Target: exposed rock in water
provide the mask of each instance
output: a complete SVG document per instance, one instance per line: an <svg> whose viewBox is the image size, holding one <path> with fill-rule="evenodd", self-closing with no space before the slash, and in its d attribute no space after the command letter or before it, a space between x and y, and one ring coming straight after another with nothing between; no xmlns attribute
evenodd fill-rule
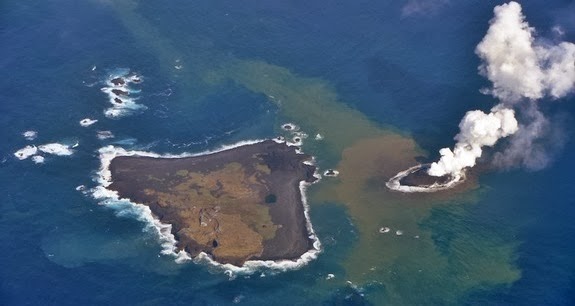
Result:
<svg viewBox="0 0 575 306"><path fill-rule="evenodd" d="M120 86L125 84L126 83L124 79L120 77L116 78L115 78L110 81L110 82L116 86Z"/></svg>
<svg viewBox="0 0 575 306"><path fill-rule="evenodd" d="M418 170L410 174L405 177L400 181L402 185L413 186L420 186L431 185L435 183L442 184L447 182L452 178L448 175L440 177L432 176L427 173L428 167L423 166Z"/></svg>
<svg viewBox="0 0 575 306"><path fill-rule="evenodd" d="M129 92L127 91L122 90L118 89L112 89L112 93L114 93L116 95L121 96L125 96L129 95Z"/></svg>

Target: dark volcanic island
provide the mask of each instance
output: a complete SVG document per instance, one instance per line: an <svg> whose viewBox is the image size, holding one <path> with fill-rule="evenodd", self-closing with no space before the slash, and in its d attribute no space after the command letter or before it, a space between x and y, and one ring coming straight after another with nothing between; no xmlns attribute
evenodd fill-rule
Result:
<svg viewBox="0 0 575 306"><path fill-rule="evenodd" d="M311 156L296 153L296 147L268 140L259 143L246 145L223 151L194 157L172 158L160 158L137 156L119 156L112 159L110 165L112 184L107 188L118 192L120 197L149 206L153 214L162 222L172 225L172 232L178 242L177 248L186 250L193 258L201 252L211 255L215 261L240 266L247 260L271 260L296 259L313 247L308 230L299 186L301 181L314 182L315 167L304 163Z"/></svg>
<svg viewBox="0 0 575 306"><path fill-rule="evenodd" d="M429 170L429 166L425 165L400 180L402 185L411 186L430 186L434 184L438 184L442 185L448 183L450 179L452 179L451 175L447 175L440 177L430 176L427 172Z"/></svg>

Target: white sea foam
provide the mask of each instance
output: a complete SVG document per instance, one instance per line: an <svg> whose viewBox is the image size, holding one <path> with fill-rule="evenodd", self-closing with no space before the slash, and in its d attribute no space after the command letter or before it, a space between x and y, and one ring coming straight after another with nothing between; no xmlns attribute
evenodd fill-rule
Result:
<svg viewBox="0 0 575 306"><path fill-rule="evenodd" d="M29 145L15 152L14 154L18 159L23 160L24 160L36 154L38 150L39 149L35 146L33 145Z"/></svg>
<svg viewBox="0 0 575 306"><path fill-rule="evenodd" d="M39 155L34 155L36 156L32 156L32 158L31 158L34 163L39 164L44 163L45 159L44 157Z"/></svg>
<svg viewBox="0 0 575 306"><path fill-rule="evenodd" d="M321 251L321 244L314 231L309 216L309 208L305 194L307 187L311 184L303 181L300 184L300 190L302 197L302 202L304 206L304 213L306 220L306 226L309 234L309 238L314 241L312 248L295 260L279 260L275 261L269 260L248 260L240 267L229 264L221 264L216 262L208 255L202 252L194 260L194 262L201 263L207 263L214 267L227 273L233 278L235 275L252 274L257 271L264 270L272 272L280 272L298 269L315 259Z"/></svg>
<svg viewBox="0 0 575 306"><path fill-rule="evenodd" d="M293 136L291 140L286 143L290 146L302 146L304 141L308 136L306 133L302 132L293 132L292 134Z"/></svg>
<svg viewBox="0 0 575 306"><path fill-rule="evenodd" d="M324 137L320 134L318 132L315 136L315 140L322 140L323 138Z"/></svg>
<svg viewBox="0 0 575 306"><path fill-rule="evenodd" d="M301 146L303 145L303 141L302 138L298 137L293 137L291 142L289 142L289 145L292 146Z"/></svg>
<svg viewBox="0 0 575 306"><path fill-rule="evenodd" d="M411 186L407 185L402 185L401 180L409 175L418 171L424 167L429 165L420 164L420 165L415 166L408 169L400 172L389 180L386 184L387 187L392 190L408 193L421 192L434 192L451 188L464 181L465 179L465 172L457 173L459 174L452 175L448 181L444 183L438 183L436 182L430 185Z"/></svg>
<svg viewBox="0 0 575 306"><path fill-rule="evenodd" d="M75 190L80 192L85 195L93 195L93 194L95 191L95 189L89 189L84 185L80 185L76 187Z"/></svg>
<svg viewBox="0 0 575 306"><path fill-rule="evenodd" d="M281 128L286 131L295 131L299 130L299 127L296 125L292 123L286 123L282 125Z"/></svg>
<svg viewBox="0 0 575 306"><path fill-rule="evenodd" d="M21 134L25 137L24 138L30 141L35 140L37 137L38 133L36 131L32 130L29 130L24 132Z"/></svg>
<svg viewBox="0 0 575 306"><path fill-rule="evenodd" d="M115 137L113 133L110 131L97 131L97 137L98 139L103 140L113 138Z"/></svg>
<svg viewBox="0 0 575 306"><path fill-rule="evenodd" d="M102 185L100 185L91 190L92 196L96 199L101 200L100 204L113 208L119 216L125 216L134 217L138 220L146 224L145 230L153 232L157 235L162 249L161 253L165 255L170 255L174 256L177 263L181 263L191 259L191 257L184 251L178 251L176 245L177 242L171 231L172 226L168 224L164 224L154 217L149 207L142 204L134 203L124 199L120 199L116 192L107 189Z"/></svg>
<svg viewBox="0 0 575 306"><path fill-rule="evenodd" d="M225 145L214 150L210 150L198 153L167 154L161 155L156 153L143 151L128 151L122 148L111 146L104 147L99 150L101 163L101 167L98 173L97 181L100 185L92 190L92 196L96 199L100 200L102 204L116 209L119 214L131 214L147 224L147 228L155 230L163 249L162 254L175 256L177 264L191 260L190 255L183 250L179 250L176 246L177 242L171 231L172 225L161 223L152 213L148 206L119 198L117 192L107 189L112 182L109 167L112 160L118 156L142 156L158 158L177 158L197 156L215 153L247 145L259 143L266 140L249 140L239 142L232 145ZM216 270L227 274L230 278L234 278L238 275L249 274L262 270L277 271L286 271L300 268L316 258L321 251L321 243L314 232L309 215L309 206L305 195L307 186L314 184L301 181L299 186L309 238L313 241L313 248L308 251L295 260L248 260L240 267L230 264L222 264L215 261L207 254L202 252L192 260L196 263L205 263L212 267ZM319 174L315 173L315 177L320 178ZM280 143L278 140L273 140Z"/></svg>
<svg viewBox="0 0 575 306"><path fill-rule="evenodd" d="M304 139L308 138L308 134L299 130L301 128L293 123L285 123L280 127L284 130L288 132L292 135L291 139L285 141L288 146L295 146L299 147L303 145L303 143ZM284 137L280 135L277 139L283 143L284 141ZM302 151L297 153L302 154Z"/></svg>
<svg viewBox="0 0 575 306"><path fill-rule="evenodd" d="M104 110L104 115L108 118L116 119L124 117L146 110L147 108L145 105L136 103L136 98L121 96L123 97L119 97L113 94L110 89L109 97L109 101L113 106ZM122 102L120 103L115 99L118 99ZM102 91L106 92L105 90Z"/></svg>
<svg viewBox="0 0 575 306"><path fill-rule="evenodd" d="M87 127L92 125L97 122L99 121L97 120L88 118L84 118L79 122L82 127Z"/></svg>
<svg viewBox="0 0 575 306"><path fill-rule="evenodd" d="M339 171L338 171L334 169L329 169L325 171L323 175L326 176L331 177L335 177L339 175Z"/></svg>
<svg viewBox="0 0 575 306"><path fill-rule="evenodd" d="M131 83L141 83L143 80L144 79L140 76L136 74L132 74L126 79Z"/></svg>
<svg viewBox="0 0 575 306"><path fill-rule="evenodd" d="M233 301L231 301L235 304L237 304L241 302L245 297L245 296L240 294L240 295L234 297Z"/></svg>
<svg viewBox="0 0 575 306"><path fill-rule="evenodd" d="M73 154L74 152L69 145L62 144L58 143L48 143L50 144L39 145L38 149L43 152L49 154L61 156L68 156ZM73 146L77 146L77 144Z"/></svg>
<svg viewBox="0 0 575 306"><path fill-rule="evenodd" d="M104 115L109 118L119 118L124 116L126 114L121 109L109 108L104 111Z"/></svg>
<svg viewBox="0 0 575 306"><path fill-rule="evenodd" d="M388 227L382 227L379 229L379 233L386 233L390 232L391 229Z"/></svg>
<svg viewBox="0 0 575 306"><path fill-rule="evenodd" d="M136 103L138 97L133 95L141 91L130 87L130 84L143 82L140 76L130 73L129 69L119 69L113 74L109 75L106 81L106 87L101 88L101 91L108 95L109 101L112 106L104 111L105 116L109 118L119 118L134 114L143 111L148 108L144 105ZM115 79L122 79L124 82L115 84L111 81ZM120 91L126 94L117 94L113 91Z"/></svg>

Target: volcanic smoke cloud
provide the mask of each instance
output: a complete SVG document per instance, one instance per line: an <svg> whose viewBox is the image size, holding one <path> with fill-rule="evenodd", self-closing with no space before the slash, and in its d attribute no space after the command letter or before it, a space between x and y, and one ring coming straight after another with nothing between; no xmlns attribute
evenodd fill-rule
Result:
<svg viewBox="0 0 575 306"><path fill-rule="evenodd" d="M461 175L464 169L475 165L475 160L482 156L482 147L495 145L499 139L510 136L508 147L495 155L494 163L499 166L506 167L521 165L534 169L541 168L548 160L544 151L534 145L536 141L544 136L550 129L549 121L537 108L537 100L547 97L558 99L572 92L575 87L575 44L567 42L552 44L534 39L535 30L528 25L522 13L521 7L516 1L496 7L487 33L476 49L476 54L483 60L478 71L492 82L492 87L482 91L499 99L500 103L487 114L477 110L467 112L459 125L460 131L455 138L457 142L453 150L447 147L440 150L441 160L432 164L427 173L432 176ZM523 113L528 122L521 124L515 119L515 111Z"/></svg>
<svg viewBox="0 0 575 306"><path fill-rule="evenodd" d="M444 148L440 150L441 158L438 162L432 163L430 168L427 174L440 177L449 174L455 174L459 173L465 168L474 166L477 158L481 157L482 151L481 147L486 146L492 146L496 143L498 139L514 134L518 129L518 123L515 118L513 109L503 108L500 104L490 111L492 112L487 114L479 110L470 111L466 113L459 125L460 129L460 133L454 137L458 141L454 149Z"/></svg>

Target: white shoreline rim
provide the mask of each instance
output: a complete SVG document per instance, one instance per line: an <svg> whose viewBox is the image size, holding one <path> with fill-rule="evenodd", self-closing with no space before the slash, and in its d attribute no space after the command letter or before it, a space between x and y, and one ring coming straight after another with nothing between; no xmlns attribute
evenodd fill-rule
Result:
<svg viewBox="0 0 575 306"><path fill-rule="evenodd" d="M309 206L306 195L307 187L318 182L321 178L316 169L314 176L318 179L312 183L300 181L299 188L306 221L306 228L313 247L295 260L248 260L241 267L230 264L222 264L215 261L207 254L202 252L193 259L185 250L177 250L175 236L171 233L172 225L163 223L152 213L149 207L143 204L133 202L127 199L120 198L117 192L106 188L112 183L109 167L112 159L118 156L136 156L160 158L180 158L206 155L228 150L242 146L260 143L269 139L259 139L255 140L241 141L231 145L225 145L213 150L209 150L197 153L167 154L159 154L151 152L131 150L129 151L119 147L115 147L111 145L103 147L98 150L101 164L96 180L98 184L91 192L92 196L104 206L111 206L112 202L123 202L136 208L140 211L139 220L145 222L147 226L154 228L163 249L160 253L175 257L176 263L183 263L191 260L196 263L205 263L230 277L240 274L251 274L263 270L270 270L280 272L298 269L304 266L316 258L321 251L321 243L314 230L309 214ZM285 143L290 146L289 142L271 139L277 143ZM308 164L314 164L312 156L312 162L304 162Z"/></svg>
<svg viewBox="0 0 575 306"><path fill-rule="evenodd" d="M426 193L435 192L452 188L457 185L465 181L466 177L465 172L457 173L459 174L452 175L450 180L442 184L436 183L429 185L412 186L402 185L400 181L407 176L419 170L424 167L430 164L421 164L411 167L406 170L400 172L387 181L386 186L392 190L407 193Z"/></svg>

